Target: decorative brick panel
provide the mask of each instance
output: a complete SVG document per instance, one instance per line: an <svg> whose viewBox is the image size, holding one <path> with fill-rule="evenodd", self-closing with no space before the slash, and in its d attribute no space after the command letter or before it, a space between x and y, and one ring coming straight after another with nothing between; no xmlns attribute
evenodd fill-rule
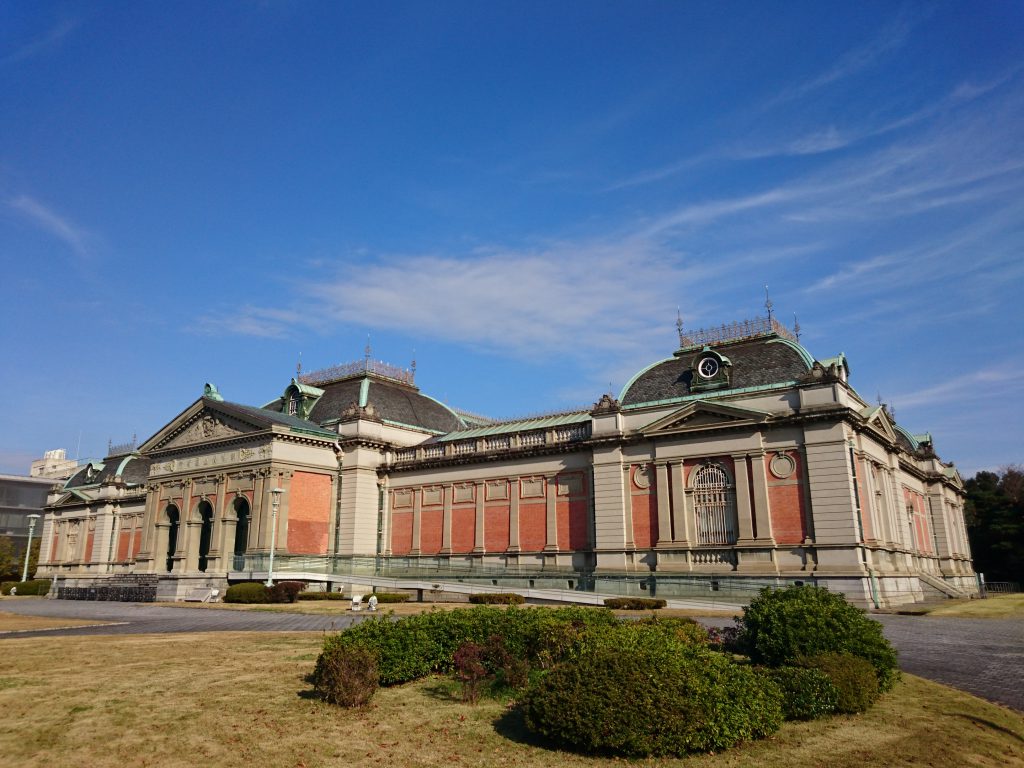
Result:
<svg viewBox="0 0 1024 768"><path fill-rule="evenodd" d="M393 555L407 555L411 550L412 545L413 523L413 514L411 511L403 512L393 511L391 518L391 550Z"/></svg>
<svg viewBox="0 0 1024 768"><path fill-rule="evenodd" d="M452 538L451 545L453 553L470 553L474 547L475 540L476 511L474 507L465 507L452 509Z"/></svg>
<svg viewBox="0 0 1024 768"><path fill-rule="evenodd" d="M524 551L542 551L546 544L546 504L529 504L521 503L519 510L520 548Z"/></svg>
<svg viewBox="0 0 1024 768"><path fill-rule="evenodd" d="M422 554L438 554L442 546L443 509L433 509L421 511L420 536L420 550Z"/></svg>
<svg viewBox="0 0 1024 768"><path fill-rule="evenodd" d="M93 550L95 538L95 534L94 531L89 531L87 535L85 550L83 558L83 562L92 562L93 556Z"/></svg>
<svg viewBox="0 0 1024 768"><path fill-rule="evenodd" d="M653 484L648 493L634 491L631 497L632 505L633 538L635 547L639 549L646 549L654 547L658 540L658 523L657 494Z"/></svg>
<svg viewBox="0 0 1024 768"><path fill-rule="evenodd" d="M588 515L589 507L589 501L585 499L566 501L560 499L557 505L558 531L558 545L560 550L583 550L589 547Z"/></svg>
<svg viewBox="0 0 1024 768"><path fill-rule="evenodd" d="M783 452L792 462L794 470L790 476L779 479L771 470L774 454L765 455L772 534L778 544L801 544L807 537L804 490L802 481L803 473L802 458L798 451ZM776 461L776 470L781 462Z"/></svg>
<svg viewBox="0 0 1024 768"><path fill-rule="evenodd" d="M289 489L290 498L288 504L288 554L325 555L328 549L329 529L332 495L331 475L305 472L294 472Z"/></svg>
<svg viewBox="0 0 1024 768"><path fill-rule="evenodd" d="M486 506L484 512L484 547L487 552L503 552L509 547L510 527L510 508L506 506Z"/></svg>
<svg viewBox="0 0 1024 768"><path fill-rule="evenodd" d="M119 535L116 557L118 562L123 562L128 559L128 551L131 538L131 532L128 530L122 530Z"/></svg>

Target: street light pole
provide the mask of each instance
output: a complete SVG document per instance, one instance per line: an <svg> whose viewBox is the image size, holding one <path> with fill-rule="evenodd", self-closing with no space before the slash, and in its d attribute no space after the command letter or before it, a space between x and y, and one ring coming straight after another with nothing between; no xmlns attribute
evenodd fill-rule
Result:
<svg viewBox="0 0 1024 768"><path fill-rule="evenodd" d="M273 577L273 566L276 542L277 517L281 499L284 489L277 487L269 491L272 495L272 509L271 542L268 571L268 575L265 586L269 588L274 586Z"/></svg>
<svg viewBox="0 0 1024 768"><path fill-rule="evenodd" d="M41 516L38 514L28 514L27 518L29 522L29 533L25 556L24 566L21 581L23 582L27 581L29 563L31 551L31 546L33 533L36 522Z"/></svg>

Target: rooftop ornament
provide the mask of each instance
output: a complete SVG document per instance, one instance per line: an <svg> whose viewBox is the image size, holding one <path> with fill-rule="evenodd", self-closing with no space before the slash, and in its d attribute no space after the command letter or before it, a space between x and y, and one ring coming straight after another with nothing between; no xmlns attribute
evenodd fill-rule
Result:
<svg viewBox="0 0 1024 768"><path fill-rule="evenodd" d="M415 370L406 369L391 365L382 361L372 360L367 356L360 360L329 367L303 374L297 378L300 383L318 386L342 379L369 373L414 387Z"/></svg>
<svg viewBox="0 0 1024 768"><path fill-rule="evenodd" d="M683 349L770 335L775 335L796 342L798 337L788 328L773 317L757 317L752 319L740 321L683 333L680 327L680 348Z"/></svg>

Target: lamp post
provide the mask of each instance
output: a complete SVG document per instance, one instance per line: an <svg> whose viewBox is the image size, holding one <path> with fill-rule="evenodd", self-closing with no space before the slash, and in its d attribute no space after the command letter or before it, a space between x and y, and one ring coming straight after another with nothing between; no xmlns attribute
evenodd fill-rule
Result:
<svg viewBox="0 0 1024 768"><path fill-rule="evenodd" d="M28 514L27 518L29 522L29 530L28 541L26 549L23 572L21 581L23 582L27 581L28 570L31 551L32 538L36 521L40 518L40 514Z"/></svg>
<svg viewBox="0 0 1024 768"><path fill-rule="evenodd" d="M273 576L273 566L276 542L277 517L280 504L281 497L285 490L277 486L269 492L272 494L272 515L270 555L269 559L268 576L264 586L269 587L274 587Z"/></svg>

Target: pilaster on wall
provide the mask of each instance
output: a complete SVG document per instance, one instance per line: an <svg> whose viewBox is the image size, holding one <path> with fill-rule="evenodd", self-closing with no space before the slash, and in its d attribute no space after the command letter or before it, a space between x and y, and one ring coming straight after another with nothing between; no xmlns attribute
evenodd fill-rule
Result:
<svg viewBox="0 0 1024 768"><path fill-rule="evenodd" d="M626 534L627 514L631 512L621 449L617 447L594 449L594 510L595 550L623 550L626 546Z"/></svg>
<svg viewBox="0 0 1024 768"><path fill-rule="evenodd" d="M339 542L338 553L345 555L375 556L377 544L377 526L379 499L378 481L376 469L355 467L341 470L341 497L339 519ZM414 519L413 552L417 552L419 548L419 493L417 495Z"/></svg>
<svg viewBox="0 0 1024 768"><path fill-rule="evenodd" d="M816 544L821 547L818 551L818 572L862 570L859 554L859 529L854 499L853 470L849 462L849 451L842 425L837 424L809 425L805 428L805 440L807 467Z"/></svg>

